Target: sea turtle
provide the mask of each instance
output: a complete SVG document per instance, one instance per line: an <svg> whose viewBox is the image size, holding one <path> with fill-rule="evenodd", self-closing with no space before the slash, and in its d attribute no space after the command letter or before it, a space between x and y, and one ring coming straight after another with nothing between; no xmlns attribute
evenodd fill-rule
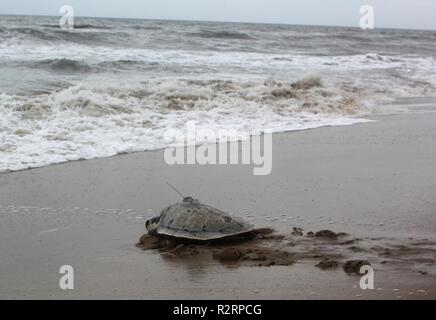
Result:
<svg viewBox="0 0 436 320"><path fill-rule="evenodd" d="M202 203L196 199L189 197L185 197L173 187L169 185L182 196L183 201L169 206L162 210L160 216L152 218L146 221L145 225L149 235L157 237L168 238L174 240L210 241L233 237L252 237L257 234L254 226L237 218L232 216L225 212Z"/></svg>
<svg viewBox="0 0 436 320"><path fill-rule="evenodd" d="M254 235L255 231L254 226L230 215L220 210L204 204L199 201L188 196L183 198L182 202L171 205L162 210L160 216L147 220L145 225L149 235L182 240L209 241L239 236L241 237L245 236L249 237Z"/></svg>

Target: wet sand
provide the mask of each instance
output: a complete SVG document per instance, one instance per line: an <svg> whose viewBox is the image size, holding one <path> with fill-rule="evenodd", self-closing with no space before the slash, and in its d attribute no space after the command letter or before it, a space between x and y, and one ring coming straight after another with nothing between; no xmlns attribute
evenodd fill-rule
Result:
<svg viewBox="0 0 436 320"><path fill-rule="evenodd" d="M252 166L243 165L231 166L222 165L208 166L191 165L169 166L163 162L163 151L139 153L89 161L81 161L25 171L0 174L0 298L55 299L79 298L164 299L223 299L436 299L436 114L431 110L421 109L415 113L373 117L379 122L343 127L332 127L278 134L273 136L273 166L270 176L252 176ZM161 255L158 250L143 250L135 245L144 231L144 220L158 213L163 207L180 199L164 182L169 181L183 191L215 207L237 214L260 227L273 227L288 238L279 247L292 254L316 250L321 253L332 252L339 254L341 263L348 259L367 259L375 268L375 290L359 289L359 276L346 274L341 267L323 270L316 266L322 258L305 256L288 265L257 266L224 264L209 254L184 258ZM343 246L306 240L305 233L323 229L345 232L359 242ZM64 291L59 288L59 267L66 264L73 265L75 273L75 290ZM304 229L304 235L291 234L295 226Z"/></svg>

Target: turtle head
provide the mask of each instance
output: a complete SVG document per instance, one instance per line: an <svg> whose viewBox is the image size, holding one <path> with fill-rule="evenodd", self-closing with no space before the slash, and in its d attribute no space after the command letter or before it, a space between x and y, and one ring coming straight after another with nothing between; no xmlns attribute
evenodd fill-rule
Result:
<svg viewBox="0 0 436 320"><path fill-rule="evenodd" d="M161 217L155 217L146 221L145 225L146 229L149 233L151 233L155 232L159 222L160 218Z"/></svg>
<svg viewBox="0 0 436 320"><path fill-rule="evenodd" d="M199 201L198 200L193 198L189 196L188 197L184 197L183 199L183 203L199 203Z"/></svg>

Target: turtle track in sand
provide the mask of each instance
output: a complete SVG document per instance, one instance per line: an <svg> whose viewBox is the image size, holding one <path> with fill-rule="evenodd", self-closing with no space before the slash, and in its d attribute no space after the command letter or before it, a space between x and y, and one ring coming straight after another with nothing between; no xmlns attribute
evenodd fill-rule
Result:
<svg viewBox="0 0 436 320"><path fill-rule="evenodd" d="M182 260L203 257L218 261L227 267L254 266L289 266L297 262L309 262L321 270L329 270L341 268L349 275L359 274L360 268L365 265L370 265L377 269L409 270L424 275L431 274L436 276L436 242L426 239L409 239L405 240L390 238L356 238L342 232L337 233L330 230L311 231L307 232L295 226L290 232L278 234L269 229L265 229L254 239L242 241L228 241L212 242L203 244L188 242L174 242L154 237L146 234L141 237L137 246L145 250L156 250L166 259Z"/></svg>

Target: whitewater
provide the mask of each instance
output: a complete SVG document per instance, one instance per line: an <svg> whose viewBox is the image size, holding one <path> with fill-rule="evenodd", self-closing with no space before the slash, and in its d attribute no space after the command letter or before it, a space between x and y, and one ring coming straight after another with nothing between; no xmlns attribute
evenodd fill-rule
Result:
<svg viewBox="0 0 436 320"><path fill-rule="evenodd" d="M61 30L57 25L58 17L36 17L0 16L0 172L22 170L75 160L91 159L133 152L161 149L169 146L164 134L169 130L183 128L188 121L194 121L199 129L251 131L264 130L275 132L310 129L324 126L347 125L371 121L371 114L393 112L392 103L400 98L436 96L436 33L431 31L383 30L363 31L356 28L348 28L172 21L78 18L76 28L70 31Z"/></svg>

